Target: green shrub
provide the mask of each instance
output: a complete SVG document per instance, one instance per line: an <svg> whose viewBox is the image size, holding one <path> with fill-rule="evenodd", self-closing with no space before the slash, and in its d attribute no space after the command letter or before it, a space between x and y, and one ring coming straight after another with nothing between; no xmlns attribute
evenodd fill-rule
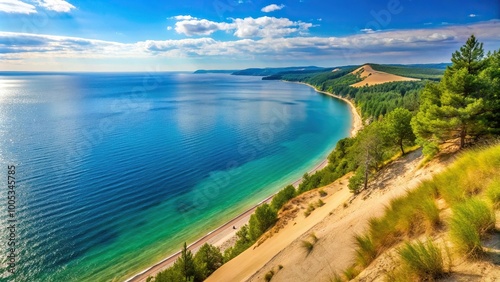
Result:
<svg viewBox="0 0 500 282"><path fill-rule="evenodd" d="M319 240L315 234L314 232L312 233L308 236L312 239L313 243L313 244L317 242Z"/></svg>
<svg viewBox="0 0 500 282"><path fill-rule="evenodd" d="M318 192L321 197L325 197L328 193L322 189L318 191Z"/></svg>
<svg viewBox="0 0 500 282"><path fill-rule="evenodd" d="M430 240L426 242L406 243L398 252L403 264L411 274L415 275L421 281L427 281L436 279L444 276L445 273L444 268L443 257L440 249Z"/></svg>
<svg viewBox="0 0 500 282"><path fill-rule="evenodd" d="M321 207L326 204L320 199L319 198L316 204L316 207Z"/></svg>
<svg viewBox="0 0 500 282"><path fill-rule="evenodd" d="M314 211L316 207L315 206L313 203L310 203L308 206L307 210L304 213L305 217L308 217L312 212L313 211Z"/></svg>
<svg viewBox="0 0 500 282"><path fill-rule="evenodd" d="M266 203L264 203L255 210L254 214L251 215L249 222L249 233L252 240L255 241L267 230L274 225L277 220L277 211L270 206Z"/></svg>
<svg viewBox="0 0 500 282"><path fill-rule="evenodd" d="M266 273L264 278L267 282L271 281L271 280L274 275L274 271L272 270L271 270L270 271Z"/></svg>
<svg viewBox="0 0 500 282"><path fill-rule="evenodd" d="M274 196L271 202L271 207L278 211L282 208L281 207L291 199L295 197L296 193L294 186L290 185L288 185Z"/></svg>
<svg viewBox="0 0 500 282"><path fill-rule="evenodd" d="M348 188L353 194L355 194L359 193L362 188L362 186L364 182L365 176L365 172L363 168L358 168L353 176L349 179Z"/></svg>

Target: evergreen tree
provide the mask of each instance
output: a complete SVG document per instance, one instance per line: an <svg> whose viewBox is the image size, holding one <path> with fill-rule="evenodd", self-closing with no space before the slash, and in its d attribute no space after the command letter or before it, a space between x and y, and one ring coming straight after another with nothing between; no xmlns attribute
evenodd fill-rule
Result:
<svg viewBox="0 0 500 282"><path fill-rule="evenodd" d="M257 208L254 214L251 215L249 223L249 233L252 240L255 241L270 227L276 222L277 218L277 212L271 208L269 204L265 203Z"/></svg>
<svg viewBox="0 0 500 282"><path fill-rule="evenodd" d="M442 81L437 85L427 85L421 96L421 109L412 122L412 126L421 143L426 147L426 152L431 152L430 148L437 148L437 144L455 138L459 138L459 145L461 149L466 145L467 137L474 137L484 132L485 126L484 122L486 110L484 100L487 96L485 85L487 82L478 75L486 66L482 44L472 35L462 47L452 55L452 64L445 72Z"/></svg>
<svg viewBox="0 0 500 282"><path fill-rule="evenodd" d="M187 245L185 242L183 248L181 252L181 256L178 258L174 264L173 268L178 270L180 274L182 277L182 281L188 282L190 281L194 281L194 279L196 275L196 270L194 261L193 256L190 250L187 249Z"/></svg>
<svg viewBox="0 0 500 282"><path fill-rule="evenodd" d="M397 108L386 116L385 121L387 128L388 139L394 144L398 145L403 155L405 154L404 147L404 143L412 144L415 140L415 136L412 130L411 125L412 114L409 110L401 108Z"/></svg>
<svg viewBox="0 0 500 282"><path fill-rule="evenodd" d="M488 99L486 100L487 116L488 126L491 132L495 134L500 134L500 50L488 54L486 61L487 61L487 66L484 71L480 74L481 78L486 80L490 83L487 84Z"/></svg>
<svg viewBox="0 0 500 282"><path fill-rule="evenodd" d="M195 255L194 259L197 271L199 277L195 280L203 281L223 264L223 256L220 251L220 249L207 243L205 243L198 251Z"/></svg>
<svg viewBox="0 0 500 282"><path fill-rule="evenodd" d="M356 143L350 148L353 152L356 159L359 165L355 175L351 179L349 185L350 190L356 193L361 189L360 185L362 185L365 190L368 185L368 181L372 171L379 169L379 165L384 159L386 151L387 137L385 125L380 122L376 121L367 126L361 131L356 139Z"/></svg>

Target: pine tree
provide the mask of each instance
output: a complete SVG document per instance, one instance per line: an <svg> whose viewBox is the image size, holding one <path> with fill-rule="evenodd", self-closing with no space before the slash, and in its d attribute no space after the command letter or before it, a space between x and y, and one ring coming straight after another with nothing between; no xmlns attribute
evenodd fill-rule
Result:
<svg viewBox="0 0 500 282"><path fill-rule="evenodd" d="M194 258L199 276L199 280L202 281L205 279L221 266L222 266L223 262L223 256L221 253L219 248L209 244L205 243L198 251L195 255Z"/></svg>
<svg viewBox="0 0 500 282"><path fill-rule="evenodd" d="M500 50L488 54L487 59L487 66L485 70L479 75L490 83L487 84L488 98L486 102L486 107L488 111L487 116L488 126L491 132L495 134L500 134Z"/></svg>
<svg viewBox="0 0 500 282"><path fill-rule="evenodd" d="M196 276L196 270L193 256L190 250L187 249L187 245L185 242L183 248L181 252L181 256L175 262L173 267L174 269L178 269L183 278L185 282L193 281L195 276Z"/></svg>
<svg viewBox="0 0 500 282"><path fill-rule="evenodd" d="M397 108L386 116L385 122L387 126L387 131L388 137L391 141L393 143L399 146L401 151L404 156L405 153L404 148L404 144L407 143L412 144L415 140L415 136L412 130L410 123L412 118L412 114L409 110L402 108Z"/></svg>
<svg viewBox="0 0 500 282"><path fill-rule="evenodd" d="M487 81L479 76L480 72L485 69L486 63L484 56L483 45L472 35L462 47L452 55L452 64L445 72L442 81L437 85L427 85L422 94L420 111L412 121L412 126L419 140L426 148L437 148L437 144L455 138L459 138L459 145L461 149L466 145L467 137L476 137L486 130L485 116L486 110L484 99L487 99L486 87Z"/></svg>

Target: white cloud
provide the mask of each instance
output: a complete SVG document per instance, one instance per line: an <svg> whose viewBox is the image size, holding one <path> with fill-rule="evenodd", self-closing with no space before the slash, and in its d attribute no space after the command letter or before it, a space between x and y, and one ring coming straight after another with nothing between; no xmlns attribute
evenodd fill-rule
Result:
<svg viewBox="0 0 500 282"><path fill-rule="evenodd" d="M188 36L199 35L209 35L216 31L220 30L224 30L228 29L228 24L224 23L219 23L211 21L204 19L199 20L184 20L180 21L175 24L175 28L176 32L180 34L184 34Z"/></svg>
<svg viewBox="0 0 500 282"><path fill-rule="evenodd" d="M235 29L234 35L240 38L261 37L266 38L283 37L298 32L306 32L313 25L309 23L295 22L285 18L279 18L269 17L265 17L255 18L233 19L233 25L230 26Z"/></svg>
<svg viewBox="0 0 500 282"><path fill-rule="evenodd" d="M54 11L57 12L64 12L66 13L71 11L69 10L75 9L75 6L64 0L38 0L38 5L48 10Z"/></svg>
<svg viewBox="0 0 500 282"><path fill-rule="evenodd" d="M296 33L305 34L313 25L310 23L292 21L286 18L277 18L264 16L266 17L253 18L249 17L245 18L237 18L228 23L224 22L215 22L204 19L186 20L178 21L175 25L175 30L180 34L184 34L188 36L205 35L209 35L217 31L233 32L236 37L243 38L262 37L260 38L275 37L281 37L290 35Z"/></svg>
<svg viewBox="0 0 500 282"><path fill-rule="evenodd" d="M267 13L283 9L285 7L282 3L281 5L272 4L267 6L266 6L261 9L261 11Z"/></svg>
<svg viewBox="0 0 500 282"><path fill-rule="evenodd" d="M167 19L174 19L179 21L184 20L194 20L198 18L194 17L193 17L189 15L179 15L177 16L170 17Z"/></svg>
<svg viewBox="0 0 500 282"><path fill-rule="evenodd" d="M169 31L173 29L171 26L167 26L167 30Z"/></svg>
<svg viewBox="0 0 500 282"><path fill-rule="evenodd" d="M265 37L257 39L241 39L229 41L221 41L206 37L175 40L149 40L132 43L123 43L71 37L5 32L0 32L0 60L2 64L9 61L28 62L33 58L42 58L46 60L56 58L153 58L160 57L177 58L190 57L195 58L216 57L231 58L235 60L251 56L271 64L277 60L288 63L298 59L305 60L312 60L331 61L331 65L335 65L339 61L363 63L375 57L387 56L394 59L409 60L413 58L429 56L440 56L448 61L451 52L462 45L471 34L475 34L479 40L488 44L488 48L500 48L500 36L498 32L500 20L491 21L466 25L450 25L432 29L395 30L378 32L373 34L367 33L338 37L299 36L295 37Z"/></svg>
<svg viewBox="0 0 500 282"><path fill-rule="evenodd" d="M364 28L366 29L362 29L359 31L366 33L375 33L375 31L374 30L369 28Z"/></svg>
<svg viewBox="0 0 500 282"><path fill-rule="evenodd" d="M33 5L17 0L0 0L0 12L10 13L27 14L36 13L36 9Z"/></svg>
<svg viewBox="0 0 500 282"><path fill-rule="evenodd" d="M477 16L476 14L469 14L469 17L473 18Z"/></svg>

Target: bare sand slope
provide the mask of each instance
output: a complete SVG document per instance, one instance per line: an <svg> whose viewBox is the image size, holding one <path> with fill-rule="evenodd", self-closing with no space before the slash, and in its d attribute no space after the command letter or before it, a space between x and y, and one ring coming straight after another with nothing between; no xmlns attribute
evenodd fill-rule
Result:
<svg viewBox="0 0 500 282"><path fill-rule="evenodd" d="M207 281L263 281L266 273L273 269L274 275L271 281L330 281L334 273L342 271L352 263L355 257L353 236L364 231L370 218L382 215L385 207L393 198L404 194L407 190L415 187L423 180L444 169L449 161L433 161L422 168L418 168L418 164L422 159L420 150L411 153L389 165L379 173L375 180L370 183L370 188L353 198L347 188L348 175L323 188L328 193L328 197L320 198L327 204L318 208L308 217L304 217L303 210L299 212L297 217L291 221L276 234L266 240L259 247L252 247L217 270ZM308 202L315 202L319 197L318 191L311 191L303 195L308 200L299 204L302 209L307 208ZM310 233L316 234L318 240L309 254L303 246L303 240L312 241Z"/></svg>
<svg viewBox="0 0 500 282"><path fill-rule="evenodd" d="M379 71L375 71L370 65L364 65L350 73L355 74L361 71L361 75L362 81L351 85L351 86L356 87L361 87L367 85L369 86L388 82L401 81L418 81L419 79L405 77Z"/></svg>

